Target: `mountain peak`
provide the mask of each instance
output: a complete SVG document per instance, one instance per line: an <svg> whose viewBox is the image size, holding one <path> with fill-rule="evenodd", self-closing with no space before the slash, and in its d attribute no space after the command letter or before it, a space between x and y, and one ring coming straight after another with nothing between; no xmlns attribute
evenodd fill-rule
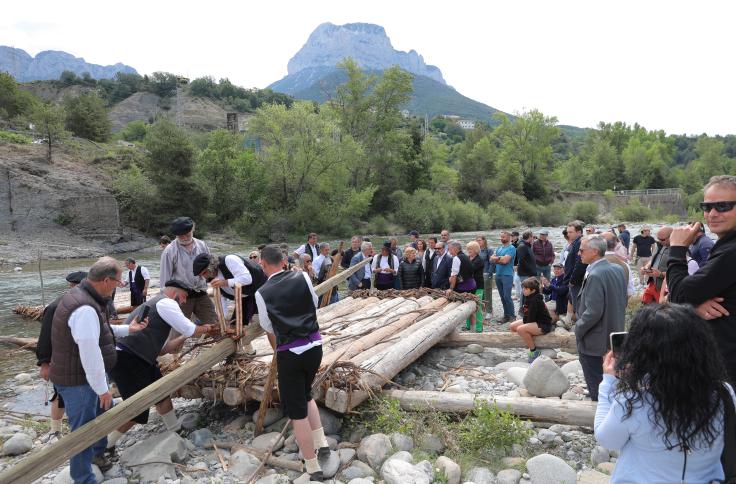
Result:
<svg viewBox="0 0 736 484"><path fill-rule="evenodd" d="M333 68L346 57L352 57L363 69L380 70L396 65L411 73L428 77L442 84L446 84L439 67L425 64L424 58L414 50L407 52L395 50L383 27L375 24L365 23L352 23L337 25L328 22L319 25L309 37L306 43L288 63L288 74L291 75L307 69L322 68Z"/></svg>
<svg viewBox="0 0 736 484"><path fill-rule="evenodd" d="M83 59L63 51L49 50L40 52L34 58L21 49L4 46L0 46L0 71L8 71L18 82L25 82L37 80L53 80L58 79L62 72L66 70L71 71L78 75L88 72L94 79L113 78L117 72L136 73L136 70L129 66L119 63L114 65L106 66L88 63Z"/></svg>

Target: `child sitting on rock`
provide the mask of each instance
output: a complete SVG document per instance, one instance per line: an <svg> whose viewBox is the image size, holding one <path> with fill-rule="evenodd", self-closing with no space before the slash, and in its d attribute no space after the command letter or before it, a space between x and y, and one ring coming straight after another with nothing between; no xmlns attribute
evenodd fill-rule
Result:
<svg viewBox="0 0 736 484"><path fill-rule="evenodd" d="M528 362L531 363L542 353L536 348L534 341L534 336L545 334L550 332L552 328L552 323L550 315L540 290L540 282L534 277L526 278L522 283L522 288L525 299L523 310L523 319L512 322L509 327L510 331L518 333L529 348L529 353Z"/></svg>

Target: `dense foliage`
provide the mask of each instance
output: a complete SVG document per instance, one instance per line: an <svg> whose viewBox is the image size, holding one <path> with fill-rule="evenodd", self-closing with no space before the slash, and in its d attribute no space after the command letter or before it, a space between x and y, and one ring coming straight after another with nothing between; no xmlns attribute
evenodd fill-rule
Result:
<svg viewBox="0 0 736 484"><path fill-rule="evenodd" d="M557 225L575 217L591 222L600 218L599 205L590 201L563 203L565 191L599 191L605 200L613 201L618 190L680 187L694 212L704 184L714 174L736 173L736 136L678 136L623 123L600 123L596 129L581 130L557 125L557 119L533 109L510 117L498 114L492 125L478 122L474 130L462 130L453 119L439 117L428 122L402 113L412 93L412 76L396 67L377 73L365 73L349 58L339 65L345 80L326 103L298 102L266 90L249 90L207 77L190 81L163 72L147 76L119 74L112 80L97 80L65 73L58 83L91 87L59 108L41 104L20 87L9 76L0 74L0 115L5 119L35 119L38 137L64 137L64 125L78 136L96 140L108 139L105 106L138 92L149 91L165 96L182 86L192 94L255 112L244 136L220 130L209 133L188 132L161 118L151 125L141 120L128 124L118 138L138 144L147 151L122 166L129 168L120 175L115 186L127 221L150 232L163 230L169 218L186 213L213 230L231 229L254 237L274 240L311 231L340 236L358 232L383 233L411 229L434 233L444 226L455 231L528 224ZM611 216L634 222L663 216L636 202L624 207L610 206ZM155 206L155 214L141 212L140 206Z"/></svg>

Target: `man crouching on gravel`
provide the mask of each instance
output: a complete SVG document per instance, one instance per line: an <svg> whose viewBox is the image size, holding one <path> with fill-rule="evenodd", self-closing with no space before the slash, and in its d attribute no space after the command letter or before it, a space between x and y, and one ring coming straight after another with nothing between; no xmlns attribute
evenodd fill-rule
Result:
<svg viewBox="0 0 736 484"><path fill-rule="evenodd" d="M320 463L329 457L330 451L322 426L318 408L311 395L311 388L322 359L322 343L316 316L318 297L307 274L303 272L283 271L283 255L277 246L269 245L262 250L260 263L268 279L255 294L261 326L265 331L276 356L280 397L286 413L293 423L295 438L305 460L306 471L312 481L322 481L322 471ZM320 459L314 452L316 448Z"/></svg>

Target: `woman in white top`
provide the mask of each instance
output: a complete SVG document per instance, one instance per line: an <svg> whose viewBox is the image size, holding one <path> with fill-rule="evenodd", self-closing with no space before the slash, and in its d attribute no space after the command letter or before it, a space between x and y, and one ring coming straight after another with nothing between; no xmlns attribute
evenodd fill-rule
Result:
<svg viewBox="0 0 736 484"><path fill-rule="evenodd" d="M726 382L726 371L711 331L691 306L671 304L664 305L652 304L641 309L633 319L630 331L616 356L609 352L604 361L604 378L600 386L594 426L596 440L605 448L619 450L619 455L611 483L704 483L724 478L721 456L724 446L724 404L734 407L734 391Z"/></svg>
<svg viewBox="0 0 736 484"><path fill-rule="evenodd" d="M399 267L399 259L393 254L390 242L385 242L382 246L380 255L373 258L372 265L372 269L375 276L375 285L376 289L381 290L393 289L395 277Z"/></svg>

